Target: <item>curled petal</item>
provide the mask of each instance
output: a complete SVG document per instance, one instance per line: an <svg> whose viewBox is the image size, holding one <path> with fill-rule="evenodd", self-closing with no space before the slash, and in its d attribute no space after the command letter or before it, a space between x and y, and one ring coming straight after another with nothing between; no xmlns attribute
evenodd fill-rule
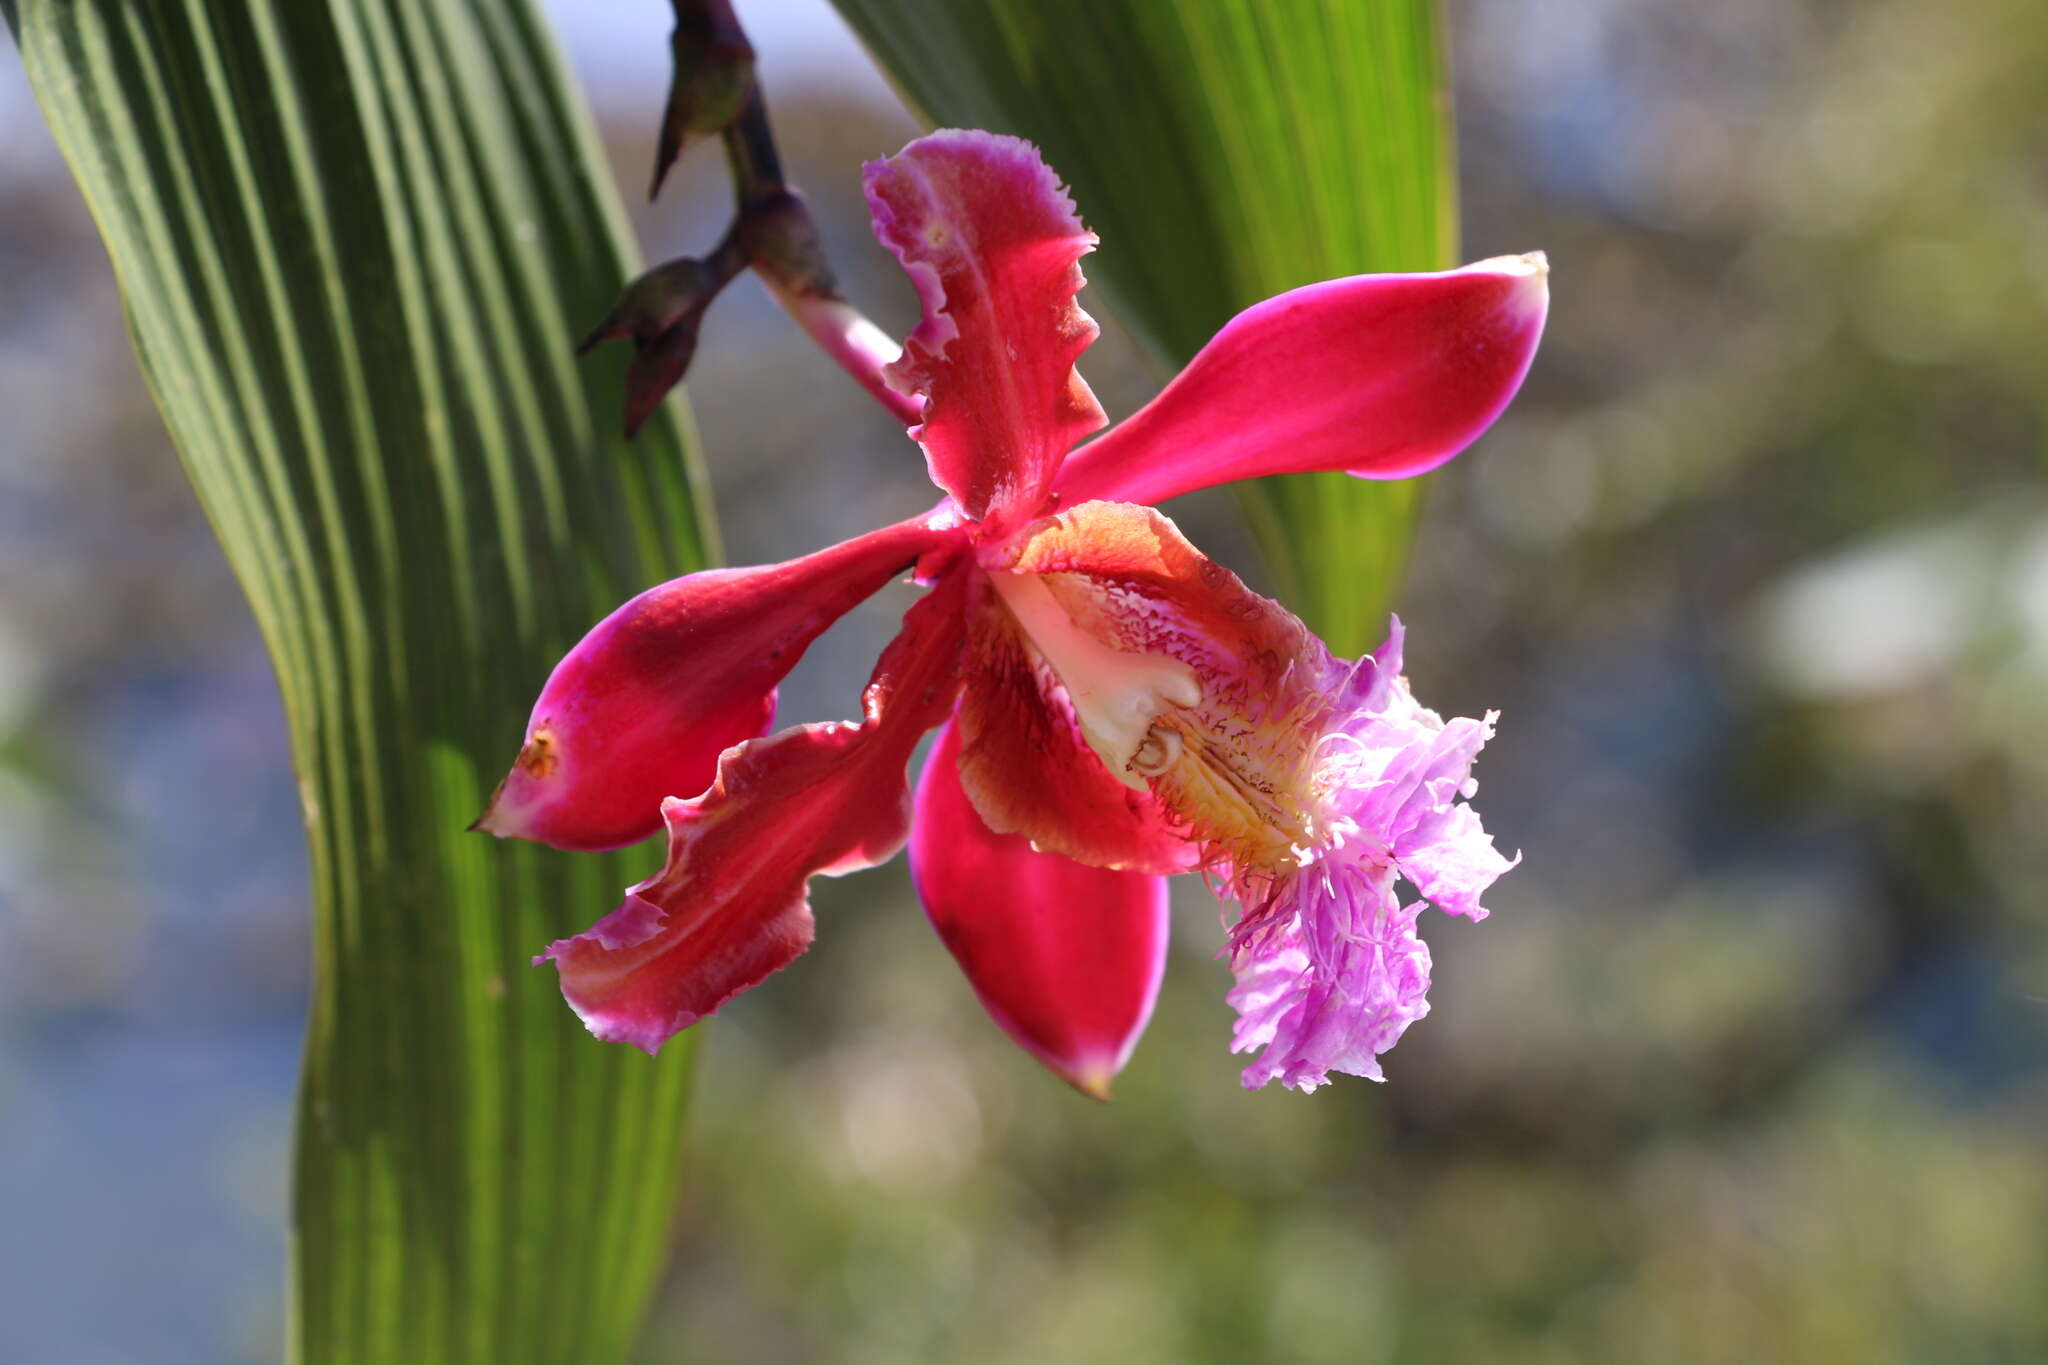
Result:
<svg viewBox="0 0 2048 1365"><path fill-rule="evenodd" d="M1314 661L1320 669L1330 660L1308 628L1277 604L1252 592L1225 567L1208 558L1182 535L1173 521L1153 507L1113 502L1093 502L1074 506L1023 528L998 547L982 552L986 568L1038 577L1081 627L1118 650L1179 658L1205 677L1236 671L1229 665L1263 655Z"/></svg>
<svg viewBox="0 0 2048 1365"><path fill-rule="evenodd" d="M1107 420L1073 365L1098 330L1073 300L1084 280L1077 263L1097 239L1082 226L1066 193L1031 143L1012 137L947 129L919 139L895 156L865 166L865 184L877 238L897 256L922 296L925 317L907 339L904 356L886 371L895 389L923 396L922 424L911 432L924 448L932 477L974 520L1001 522L1004 509L1035 512L1048 482L1071 446Z"/></svg>
<svg viewBox="0 0 2048 1365"><path fill-rule="evenodd" d="M557 963L565 997L596 1036L654 1051L667 1039L791 961L809 945L814 931L806 885L813 874L839 875L888 860L907 840L909 820L906 762L923 733L944 720L957 689L960 595L957 576L914 605L865 692L863 722L807 725L737 746L720 757L715 785L698 798L663 802L670 843L664 870L626 892L625 903L586 933L554 943L538 959Z"/></svg>
<svg viewBox="0 0 2048 1365"><path fill-rule="evenodd" d="M630 845L661 829L663 798L694 796L710 785L722 750L765 733L772 721L776 687L818 634L896 575L961 533L920 517L873 532L812 555L777 565L705 571L672 581L636 596L594 628L554 669L533 710L520 756L475 827L568 849L593 850Z"/></svg>
<svg viewBox="0 0 2048 1365"><path fill-rule="evenodd" d="M959 729L950 725L941 731L919 783L910 853L913 876L929 918L994 1020L1012 1039L1081 1091L1103 1100L1149 1020L1164 968L1168 931L1166 886L1162 877L1087 866L1058 855L1036 851L1025 838L992 832L976 812L959 782Z"/></svg>
<svg viewBox="0 0 2048 1365"><path fill-rule="evenodd" d="M1452 458L1492 424L1516 392L1534 356L1547 311L1547 265L1538 254L1489 260L1445 273L1365 275L1311 285L1263 301L1231 320L1152 403L1069 458L1053 486L1065 503L1104 499L1150 504L1202 487L1265 475L1337 469L1372 478L1401 478L1424 472Z"/></svg>
<svg viewBox="0 0 2048 1365"><path fill-rule="evenodd" d="M1180 872L1192 868L1196 855L1149 792L1119 781L1085 740L1066 691L982 576L977 575L971 591L967 648L963 660L965 684L955 726L961 748L960 776L979 814L994 831L1018 835L1040 848L1093 866L1156 873Z"/></svg>

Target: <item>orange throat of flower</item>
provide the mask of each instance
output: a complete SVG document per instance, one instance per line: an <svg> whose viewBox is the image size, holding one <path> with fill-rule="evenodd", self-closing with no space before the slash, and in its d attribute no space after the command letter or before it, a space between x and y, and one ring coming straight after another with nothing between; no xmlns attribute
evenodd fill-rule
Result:
<svg viewBox="0 0 2048 1365"><path fill-rule="evenodd" d="M1307 746L1283 735L1269 737L1207 724L1200 707L1167 718L1159 729L1174 737L1170 746L1178 750L1178 759L1147 776L1152 792L1203 847L1206 862L1275 870L1296 865L1313 839Z"/></svg>
<svg viewBox="0 0 2048 1365"><path fill-rule="evenodd" d="M1321 700L1284 673L1274 678L1204 675L1177 658L1118 650L1077 625L1036 575L992 574L998 594L1030 643L1065 688L1084 738L1112 775L1131 789L1151 792L1203 850L1204 862L1276 871L1297 865L1313 837L1312 751Z"/></svg>

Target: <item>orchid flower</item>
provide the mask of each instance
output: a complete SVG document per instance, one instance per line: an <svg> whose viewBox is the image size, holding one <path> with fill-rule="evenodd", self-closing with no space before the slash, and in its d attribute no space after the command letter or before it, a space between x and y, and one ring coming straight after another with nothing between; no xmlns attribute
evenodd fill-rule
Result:
<svg viewBox="0 0 2048 1365"><path fill-rule="evenodd" d="M1417 704L1401 674L1401 631L1357 663L1336 658L1300 621L1200 553L1149 503L1223 481L1311 469L1403 478L1448 461L1496 419L1522 381L1546 318L1546 272L1541 255L1495 259L1449 272L1351 277L1294 290L1241 313L1145 409L1076 451L1107 420L1074 365L1098 331L1074 301L1094 238L1031 143L983 133L944 130L864 169L875 232L916 284L924 314L898 357L866 333L839 351L871 357L945 497L936 510L784 564L696 573L642 593L597 626L554 670L481 828L575 850L627 846L667 827L667 863L590 930L548 947L567 999L595 1035L649 1051L794 959L814 937L807 881L881 864L909 843L914 881L931 920L997 1023L1080 1090L1102 1096L1145 1026L1164 966L1167 874L1199 872L1240 907L1227 938L1238 1051L1262 1050L1244 1080L1313 1089L1333 1070L1378 1078L1378 1058L1425 1009L1430 957L1414 926L1423 902L1477 920L1482 893L1508 866L1463 798L1494 717L1445 721ZM778 684L812 640L847 610L907 570L927 588L872 671L858 719L769 732ZM940 729L912 802L905 772L916 744Z"/></svg>

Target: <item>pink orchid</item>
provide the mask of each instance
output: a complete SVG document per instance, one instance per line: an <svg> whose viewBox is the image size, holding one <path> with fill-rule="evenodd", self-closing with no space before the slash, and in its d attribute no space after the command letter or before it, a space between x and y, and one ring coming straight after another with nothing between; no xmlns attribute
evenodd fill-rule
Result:
<svg viewBox="0 0 2048 1365"><path fill-rule="evenodd" d="M868 333L841 339L840 358L868 356L946 495L938 510L782 565L700 572L649 590L600 623L556 668L534 709L521 753L480 826L574 850L627 846L667 825L667 864L590 930L548 947L568 1000L596 1036L649 1050L796 958L813 938L807 880L877 865L909 843L915 883L933 923L999 1025L1084 1092L1102 1096L1147 1022L1164 964L1167 874L1198 870L1243 907L1228 935L1239 1050L1264 1049L1244 1079L1313 1089L1333 1070L1378 1077L1378 1057L1424 1009L1430 961L1396 877L1444 911L1481 918L1480 894L1508 866L1462 798L1493 719L1444 721L1415 703L1401 674L1401 632L1357 664L1336 658L1300 621L1203 556L1149 503L1226 480L1312 469L1401 478L1446 462L1495 420L1527 372L1547 311L1542 257L1500 258L1444 273L1352 277L1297 289L1235 317L1142 412L1075 452L1107 420L1074 365L1098 331L1074 301L1094 238L1033 146L1013 138L946 130L864 169L876 232L916 284L925 312L898 359ZM819 632L906 569L928 587L872 672L859 719L768 732L778 683ZM941 728L912 805L905 772L915 745Z"/></svg>

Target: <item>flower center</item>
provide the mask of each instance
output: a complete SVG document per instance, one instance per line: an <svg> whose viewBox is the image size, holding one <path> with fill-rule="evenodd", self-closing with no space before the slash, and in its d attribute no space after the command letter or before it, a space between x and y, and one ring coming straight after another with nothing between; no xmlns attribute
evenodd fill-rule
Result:
<svg viewBox="0 0 2048 1365"><path fill-rule="evenodd" d="M1179 732L1167 726L1152 725L1130 763L1131 770L1147 778L1158 776L1173 766L1180 758L1184 749L1184 742Z"/></svg>
<svg viewBox="0 0 2048 1365"><path fill-rule="evenodd" d="M1086 741L1117 779L1135 791L1148 791L1142 776L1161 773L1180 756L1180 736L1153 722L1173 709L1197 706L1202 700L1202 688L1193 669L1178 660L1155 655L1134 654L1112 648L1078 626L1037 575L997 571L989 574L996 592L1065 688Z"/></svg>
<svg viewBox="0 0 2048 1365"><path fill-rule="evenodd" d="M1217 718L1195 713L1175 717L1169 730L1171 758L1155 775L1151 789L1173 815L1185 822L1209 855L1241 869L1257 868L1275 871L1297 865L1305 848L1315 840L1314 825L1302 762L1306 748L1297 732L1280 729L1266 734L1233 718Z"/></svg>

